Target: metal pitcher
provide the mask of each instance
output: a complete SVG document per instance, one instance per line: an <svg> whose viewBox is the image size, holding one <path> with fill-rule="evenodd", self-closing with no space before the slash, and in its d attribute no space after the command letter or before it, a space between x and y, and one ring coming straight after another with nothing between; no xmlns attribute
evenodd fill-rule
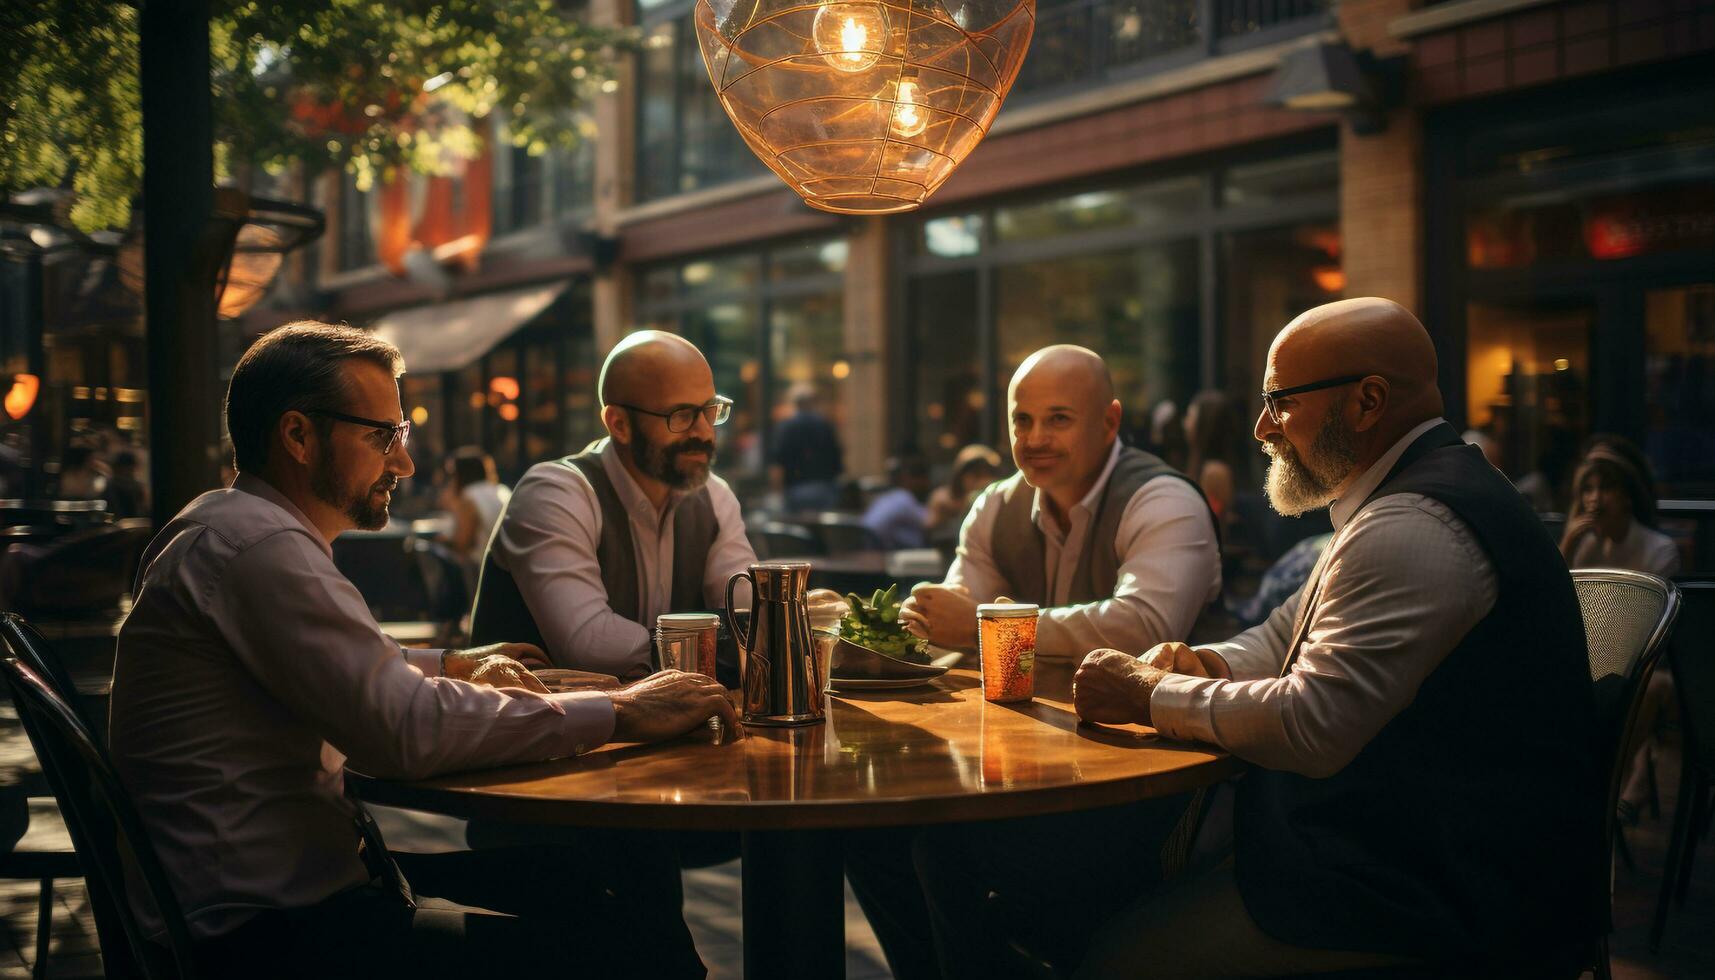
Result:
<svg viewBox="0 0 1715 980"><path fill-rule="evenodd" d="M808 578L811 566L808 562L777 561L752 563L747 572L733 574L726 585L726 609L731 629L742 655L742 716L746 725L792 726L820 723L824 716L822 693L824 682L815 654L807 606ZM733 614L734 585L748 578L754 595L747 632Z"/></svg>

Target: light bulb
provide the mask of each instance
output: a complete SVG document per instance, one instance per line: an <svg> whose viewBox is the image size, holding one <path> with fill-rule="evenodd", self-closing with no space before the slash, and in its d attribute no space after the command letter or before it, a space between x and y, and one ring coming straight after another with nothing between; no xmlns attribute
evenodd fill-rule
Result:
<svg viewBox="0 0 1715 980"><path fill-rule="evenodd" d="M888 42L889 24L884 8L877 4L857 3L824 3L813 20L812 31L815 48L832 67L843 72L856 72L870 68L878 61Z"/></svg>
<svg viewBox="0 0 1715 980"><path fill-rule="evenodd" d="M923 133L928 123L928 115L921 103L922 94L919 83L914 77L906 77L899 82L897 100L894 109L892 128L896 135L902 137L913 137Z"/></svg>

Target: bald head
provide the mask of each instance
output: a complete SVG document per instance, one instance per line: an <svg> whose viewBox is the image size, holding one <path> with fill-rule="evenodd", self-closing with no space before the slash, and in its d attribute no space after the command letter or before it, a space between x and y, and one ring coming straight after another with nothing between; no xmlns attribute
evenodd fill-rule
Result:
<svg viewBox="0 0 1715 980"><path fill-rule="evenodd" d="M706 360L697 347L678 335L656 330L644 330L627 335L609 354L602 367L598 383L599 397L603 405L628 404L659 410L676 403L701 404L707 396L699 397L694 393L680 397L681 389L706 385L712 396L712 373Z"/></svg>
<svg viewBox="0 0 1715 980"><path fill-rule="evenodd" d="M1338 301L1313 308L1293 320L1277 336L1270 349L1264 387L1273 390L1346 375L1378 375L1389 381L1388 420L1403 425L1402 432L1442 413L1442 401L1437 385L1437 356L1430 336L1415 316L1399 304L1383 298L1365 297Z"/></svg>
<svg viewBox="0 0 1715 980"><path fill-rule="evenodd" d="M1061 344L1040 349L1025 359L1014 373L1008 389L1009 400L1016 402L1021 388L1056 392L1063 396L1085 399L1098 415L1115 397L1111 375L1103 359L1093 351L1077 345Z"/></svg>

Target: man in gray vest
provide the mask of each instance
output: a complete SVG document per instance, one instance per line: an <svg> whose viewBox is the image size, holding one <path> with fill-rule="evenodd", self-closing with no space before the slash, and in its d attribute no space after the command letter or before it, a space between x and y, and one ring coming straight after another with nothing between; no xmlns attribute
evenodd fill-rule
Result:
<svg viewBox="0 0 1715 980"><path fill-rule="evenodd" d="M962 529L957 556L943 584L920 584L902 607L901 620L936 645L971 650L976 644L976 605L1002 596L1043 606L1038 635L1038 656L1072 658L1102 646L1144 650L1158 643L1187 637L1200 614L1217 598L1222 583L1215 518L1195 484L1156 457L1117 441L1122 411L1106 366L1094 351L1071 345L1054 345L1031 354L1016 371L1007 390L1012 452L1020 472L979 495Z"/></svg>
<svg viewBox="0 0 1715 980"><path fill-rule="evenodd" d="M714 427L726 421L733 403L715 392L711 370L701 352L687 340L661 331L640 331L627 337L609 354L599 377L602 418L609 435L578 454L534 465L517 484L488 545L472 615L472 637L503 636L541 646L557 666L633 678L652 672L652 630L657 615L720 607L728 577L755 561L735 496L725 482L709 472L715 456Z"/></svg>

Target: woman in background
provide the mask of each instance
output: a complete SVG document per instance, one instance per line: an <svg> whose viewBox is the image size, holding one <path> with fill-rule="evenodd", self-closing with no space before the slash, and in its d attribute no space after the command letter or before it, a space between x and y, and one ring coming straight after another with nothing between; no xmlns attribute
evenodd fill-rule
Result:
<svg viewBox="0 0 1715 980"><path fill-rule="evenodd" d="M459 449L447 460L448 492L446 506L453 516L453 530L448 544L461 556L480 568L491 533L510 497L510 490L499 482L493 458L477 447L471 446Z"/></svg>
<svg viewBox="0 0 1715 980"><path fill-rule="evenodd" d="M1215 390L1206 390L1195 395L1185 413L1183 423L1188 450L1185 472L1202 490L1221 527L1224 539L1232 522L1231 508L1234 492L1234 462L1238 459L1239 432L1238 421L1231 400L1225 393Z"/></svg>
<svg viewBox="0 0 1715 980"><path fill-rule="evenodd" d="M984 445L970 444L961 449L955 458L950 479L946 484L935 488L928 499L925 523L929 544L936 545L949 542L956 545L960 527L976 496L1000 476L1000 460L999 453Z"/></svg>

